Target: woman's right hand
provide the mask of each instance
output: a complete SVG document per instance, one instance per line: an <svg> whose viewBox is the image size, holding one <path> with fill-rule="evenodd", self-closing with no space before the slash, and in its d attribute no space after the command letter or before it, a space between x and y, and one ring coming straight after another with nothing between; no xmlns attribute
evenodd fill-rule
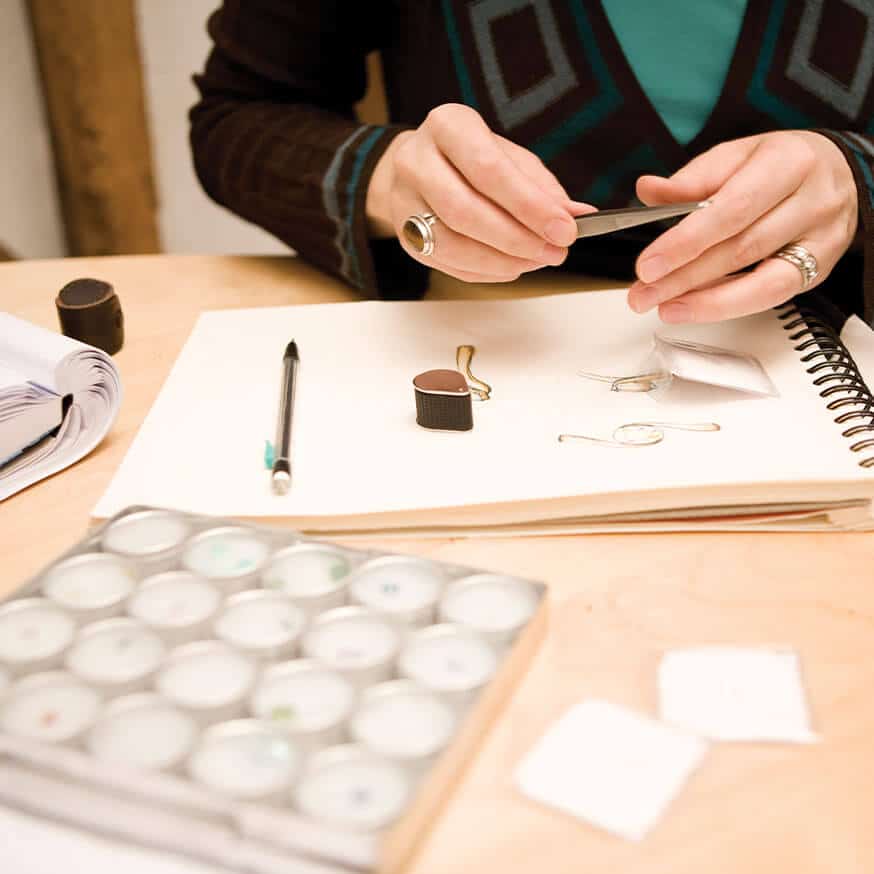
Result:
<svg viewBox="0 0 874 874"><path fill-rule="evenodd" d="M573 217L595 209L571 200L555 177L533 153L492 132L474 109L463 105L444 104L431 111L418 130L399 133L376 164L367 192L366 211L372 236L396 236L412 258L462 280L473 282L500 282L514 280L522 273L562 263L577 233ZM438 218L432 229L435 240L434 251L426 257L414 249L401 231L408 216L431 212Z"/></svg>

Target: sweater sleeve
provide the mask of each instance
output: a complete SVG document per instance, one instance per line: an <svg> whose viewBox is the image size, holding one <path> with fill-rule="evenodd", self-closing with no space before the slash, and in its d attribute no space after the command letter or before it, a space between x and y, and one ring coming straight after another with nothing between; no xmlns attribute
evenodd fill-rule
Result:
<svg viewBox="0 0 874 874"><path fill-rule="evenodd" d="M874 327L874 137L850 131L822 130L816 131L827 137L840 148L852 171L857 190L859 215L857 238L850 250L841 260L823 285L823 290L847 315L854 314L863 318L870 326Z"/></svg>
<svg viewBox="0 0 874 874"><path fill-rule="evenodd" d="M388 2L347 3L342 0L301 0L292 4L278 0L226 0L210 19L208 29L214 45L203 73L194 78L201 97L190 113L190 137L195 169L206 192L217 202L272 233L318 267L340 277L368 295L399 299L422 296L427 286L428 270L407 256L396 239L369 240L365 212L366 191L375 164L402 126L365 125L357 121L353 107L366 90L366 55L378 47L379 34L388 32Z"/></svg>

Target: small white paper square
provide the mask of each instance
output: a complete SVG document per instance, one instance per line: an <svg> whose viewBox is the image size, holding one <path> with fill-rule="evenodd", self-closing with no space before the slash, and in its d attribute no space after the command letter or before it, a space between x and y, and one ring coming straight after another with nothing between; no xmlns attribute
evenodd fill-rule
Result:
<svg viewBox="0 0 874 874"><path fill-rule="evenodd" d="M605 701L590 699L575 706L553 725L523 760L516 772L516 782L521 791L530 798L563 811L628 840L641 840L659 819L663 811L701 760L708 747L706 740L663 725L654 720Z"/></svg>
<svg viewBox="0 0 874 874"><path fill-rule="evenodd" d="M758 395L775 397L779 392L757 358L730 350L679 339L655 335L654 340L655 347L654 355L674 377Z"/></svg>
<svg viewBox="0 0 874 874"><path fill-rule="evenodd" d="M671 651L663 655L658 672L658 682L661 718L667 723L714 740L731 741L775 741L806 743L815 742L819 738L811 731L809 711L802 682L798 656L792 650L705 647Z"/></svg>

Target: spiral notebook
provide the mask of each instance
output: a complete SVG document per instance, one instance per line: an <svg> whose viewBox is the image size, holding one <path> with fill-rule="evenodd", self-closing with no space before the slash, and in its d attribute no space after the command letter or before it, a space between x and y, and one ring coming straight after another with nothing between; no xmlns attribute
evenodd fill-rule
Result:
<svg viewBox="0 0 874 874"><path fill-rule="evenodd" d="M806 304L713 325L664 326L653 313L639 316L629 310L622 290L509 300L433 302L364 302L203 313L95 515L105 517L130 504L141 503L238 516L279 518L304 530L332 534L378 533L417 535L758 528L796 530L871 527L874 472L874 401L853 354L833 328ZM656 400L650 393L614 392L608 384L581 377L579 371L619 375L637 374L658 333L755 357L776 389L775 397L753 396L707 385L679 382ZM430 368L452 368L459 344L475 345L472 373L492 386L491 400L474 404L474 429L448 434L417 427L412 377ZM294 481L288 496L273 496L263 458L265 441L274 435L282 352L293 337L301 356L293 438ZM718 433L668 431L659 445L623 449L580 442L558 443L561 432L608 435L620 424L655 421L719 423ZM857 320L852 347L868 355L874 335Z"/></svg>

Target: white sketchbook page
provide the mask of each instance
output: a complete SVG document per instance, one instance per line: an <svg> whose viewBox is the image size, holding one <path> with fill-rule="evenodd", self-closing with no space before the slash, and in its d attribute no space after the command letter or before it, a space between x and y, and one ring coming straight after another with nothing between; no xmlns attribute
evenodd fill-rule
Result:
<svg viewBox="0 0 874 874"><path fill-rule="evenodd" d="M862 376L869 388L874 389L874 332L866 323L856 316L851 316L844 325L841 334L842 341L854 359Z"/></svg>
<svg viewBox="0 0 874 874"><path fill-rule="evenodd" d="M87 454L102 440L115 420L121 401L121 385L117 369L109 356L100 350L0 311L0 363L6 368L22 375L26 380L58 395L73 395L73 403L56 438L36 452L0 471L0 501L37 481L63 469Z"/></svg>
<svg viewBox="0 0 874 874"><path fill-rule="evenodd" d="M578 377L578 369L621 375L634 373L650 351L653 332L664 329L654 314L641 317L628 310L623 290L507 301L423 302L367 302L203 313L121 467L94 513L102 517L139 502L238 516L332 516L719 484L851 481L874 477L857 466L773 312L717 325L670 328L665 333L758 356L780 393L780 398L751 398L689 385L659 403L648 395L610 392L607 385ZM412 378L421 370L454 366L456 346L465 342L477 346L472 371L494 387L493 401L474 404L474 430L462 433L432 433L416 426ZM301 357L295 415L292 489L286 497L273 497L263 462L264 441L274 435L282 352L290 338L296 339ZM639 419L714 420L722 426L720 433L669 432L660 445L635 450L556 442L561 431L607 434L617 425Z"/></svg>

